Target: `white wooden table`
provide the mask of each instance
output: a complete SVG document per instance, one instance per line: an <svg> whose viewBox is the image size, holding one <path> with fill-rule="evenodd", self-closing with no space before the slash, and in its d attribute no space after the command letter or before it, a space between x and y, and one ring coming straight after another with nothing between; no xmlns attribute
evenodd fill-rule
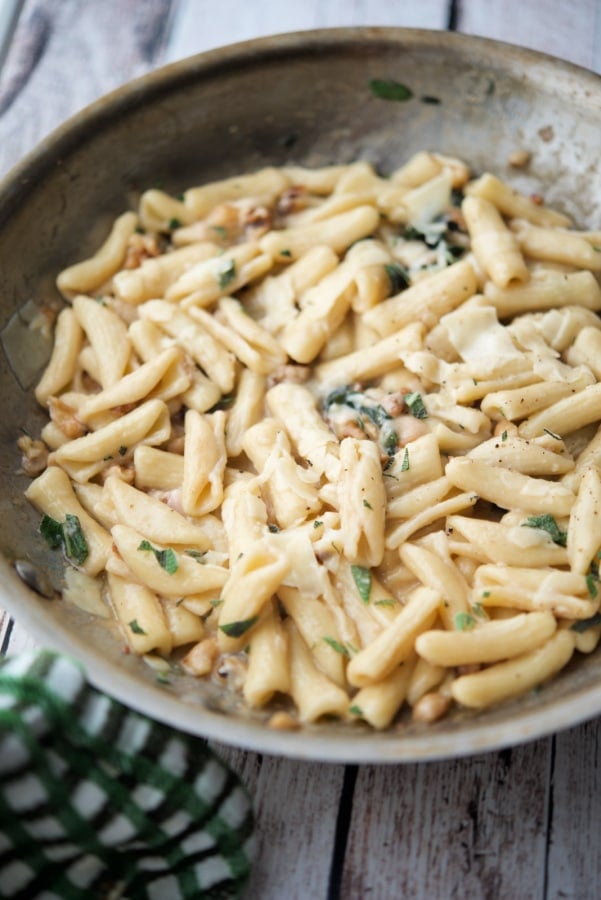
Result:
<svg viewBox="0 0 601 900"><path fill-rule="evenodd" d="M524 900L601 899L601 719L573 730L517 748L457 761L401 766L342 766L291 762L220 747L220 752L241 775L255 798L260 850L247 895L253 900L361 898ZM2 175L56 125L101 94L154 67L202 50L265 34L313 28L369 24L451 29L487 36L542 50L601 72L601 4L594 0L307 0L43 0L0 0L0 171ZM0 653L17 652L32 643L27 634L0 611Z"/></svg>

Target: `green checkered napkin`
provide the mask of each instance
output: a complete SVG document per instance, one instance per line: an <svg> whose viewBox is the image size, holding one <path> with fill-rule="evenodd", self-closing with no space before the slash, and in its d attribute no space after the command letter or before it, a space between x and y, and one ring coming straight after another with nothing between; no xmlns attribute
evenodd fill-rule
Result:
<svg viewBox="0 0 601 900"><path fill-rule="evenodd" d="M179 733L134 712L89 686L79 665L66 656L33 650L0 663L0 897L71 900L77 898L152 898L158 900L185 898L232 898L240 895L249 872L253 843L253 815L248 795L237 778L200 739Z"/></svg>

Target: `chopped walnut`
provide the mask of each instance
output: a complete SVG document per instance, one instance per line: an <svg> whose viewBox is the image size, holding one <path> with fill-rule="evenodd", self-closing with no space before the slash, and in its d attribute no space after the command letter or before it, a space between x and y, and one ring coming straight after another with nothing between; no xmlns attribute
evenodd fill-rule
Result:
<svg viewBox="0 0 601 900"><path fill-rule="evenodd" d="M396 392L394 393L389 393L384 396L381 401L381 405L389 415L395 418L402 414L405 408L404 394L401 392Z"/></svg>
<svg viewBox="0 0 601 900"><path fill-rule="evenodd" d="M134 232L129 239L127 246L126 254L123 266L124 269L133 269L138 268L145 259L157 256L161 253L156 237L152 235L145 235Z"/></svg>
<svg viewBox="0 0 601 900"><path fill-rule="evenodd" d="M216 638L212 637L201 641L194 646L181 661L182 668L191 674L201 676L209 674L212 670L214 664L219 654Z"/></svg>
<svg viewBox="0 0 601 900"><path fill-rule="evenodd" d="M518 168L522 168L528 165L531 159L531 153L524 149L520 149L511 153L508 160L511 167Z"/></svg>
<svg viewBox="0 0 601 900"><path fill-rule="evenodd" d="M282 382L298 384L304 383L309 379L311 372L310 368L302 365L284 364L277 367L269 376L267 382L268 389Z"/></svg>
<svg viewBox="0 0 601 900"><path fill-rule="evenodd" d="M273 714L269 719L267 723L268 727L274 730L296 730L301 726L298 720L288 713L283 711L280 711Z"/></svg>
<svg viewBox="0 0 601 900"><path fill-rule="evenodd" d="M264 205L255 205L241 211L240 223L246 235L250 239L256 239L270 230L272 223L272 215L270 210Z"/></svg>
<svg viewBox="0 0 601 900"><path fill-rule="evenodd" d="M214 671L215 677L220 681L225 681L229 689L236 691L240 691L243 687L246 676L247 664L246 660L241 654L223 654L218 663Z"/></svg>
<svg viewBox="0 0 601 900"><path fill-rule="evenodd" d="M48 453L48 449L42 441L38 440L33 440L29 435L23 435L18 439L17 444L22 453L21 464L22 471L30 477L35 477L42 473L47 467Z"/></svg>
<svg viewBox="0 0 601 900"><path fill-rule="evenodd" d="M281 216L286 216L303 210L307 204L305 187L300 186L293 186L283 191L278 200L276 208L277 213Z"/></svg>
<svg viewBox="0 0 601 900"><path fill-rule="evenodd" d="M413 708L412 717L415 721L430 723L434 722L446 714L451 703L451 698L438 692L430 692L422 696L415 704Z"/></svg>
<svg viewBox="0 0 601 900"><path fill-rule="evenodd" d="M77 414L75 408L56 397L50 397L48 403L49 414L51 419L69 439L75 439L83 436L86 432L86 426L77 418Z"/></svg>
<svg viewBox="0 0 601 900"><path fill-rule="evenodd" d="M131 466L121 466L114 464L116 465L111 465L101 471L100 476L104 482L108 477L117 477L121 480L129 484L133 484L135 477L135 469Z"/></svg>
<svg viewBox="0 0 601 900"><path fill-rule="evenodd" d="M530 195L530 200L535 204L539 206L542 206L544 202L543 196L537 193L533 193L531 194Z"/></svg>

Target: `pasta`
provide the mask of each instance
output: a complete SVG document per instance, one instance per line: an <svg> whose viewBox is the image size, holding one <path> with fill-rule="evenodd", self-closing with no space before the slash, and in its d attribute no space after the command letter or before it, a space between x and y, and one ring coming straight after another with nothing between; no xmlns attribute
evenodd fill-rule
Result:
<svg viewBox="0 0 601 900"><path fill-rule="evenodd" d="M601 636L601 398L600 253L595 232L575 231L568 218L488 172L473 179L466 162L422 150L384 179L367 161L321 168L274 167L190 188L178 199L154 188L143 194L137 210L121 214L97 253L60 273L56 282L66 302L56 321L54 350L34 394L49 416L39 439L19 438L24 469L32 479L25 496L41 512L40 534L65 556L66 571L88 580L106 607L97 627L115 629L138 656L160 655L172 662L172 677L216 680L274 727L295 727L328 716L385 730L405 715L431 723L454 706L477 710L520 696L557 674L576 652L592 653ZM77 582L66 576L69 596Z"/></svg>

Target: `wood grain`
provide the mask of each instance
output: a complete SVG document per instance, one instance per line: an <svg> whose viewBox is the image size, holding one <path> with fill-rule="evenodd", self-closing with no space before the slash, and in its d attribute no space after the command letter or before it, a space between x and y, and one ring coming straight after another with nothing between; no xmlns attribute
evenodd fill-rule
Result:
<svg viewBox="0 0 601 900"><path fill-rule="evenodd" d="M453 900L466 897L481 900L518 900L543 896L547 814L547 795L550 741L544 740L523 747L457 761L395 767L362 767L357 782L341 894L346 900L390 896ZM376 840L365 842L365 834L377 835Z"/></svg>

